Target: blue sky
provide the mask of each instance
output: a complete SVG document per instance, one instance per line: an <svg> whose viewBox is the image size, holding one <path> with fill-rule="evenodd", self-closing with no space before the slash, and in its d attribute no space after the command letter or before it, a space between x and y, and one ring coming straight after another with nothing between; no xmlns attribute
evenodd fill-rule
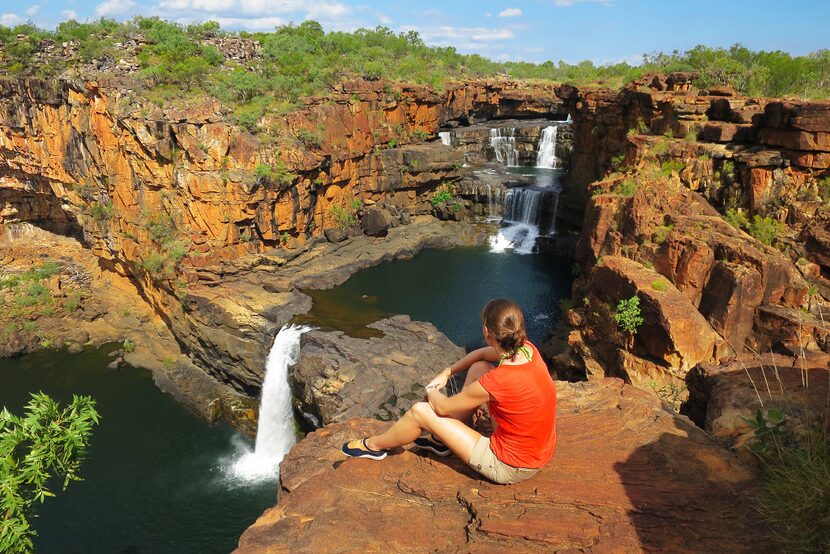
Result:
<svg viewBox="0 0 830 554"><path fill-rule="evenodd" d="M830 1L712 0L520 0L509 1L393 0L0 0L0 24L10 26L29 20L48 29L65 19L89 20L104 16L121 20L137 15L157 15L179 22L218 20L225 29L272 30L276 25L316 18L329 30L346 30L383 25L396 31L417 30L429 45L454 45L460 52L477 53L496 59L533 61L562 60L573 63L587 58L599 64L620 61L637 63L645 52L685 50L697 44L728 46L738 41L753 49L784 50L798 55L830 47L830 34L825 30L830 17Z"/></svg>

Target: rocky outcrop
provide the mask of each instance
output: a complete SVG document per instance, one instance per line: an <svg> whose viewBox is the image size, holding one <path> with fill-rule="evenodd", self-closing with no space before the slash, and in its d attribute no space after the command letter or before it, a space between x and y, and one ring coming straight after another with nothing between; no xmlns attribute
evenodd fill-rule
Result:
<svg viewBox="0 0 830 554"><path fill-rule="evenodd" d="M753 424L760 412L764 418L771 410L777 410L784 414L784 428L778 430L782 437L788 432L797 437L825 424L830 355L817 352L807 352L802 356L793 357L777 354L745 355L725 365L702 364L694 369L687 378L690 396L682 411L720 442L736 450L750 461L754 457L741 448L751 443L756 433Z"/></svg>
<svg viewBox="0 0 830 554"><path fill-rule="evenodd" d="M661 410L658 398L611 379L595 383L559 384L558 448L552 461L538 475L519 485L499 486L481 479L457 458L439 459L400 449L382 461L343 459L338 447L346 440L377 432L385 425L373 420L354 419L317 430L293 448L281 465L281 487L278 505L266 511L241 537L238 552L315 551L360 550L481 552L486 551L710 551L755 552L768 550L767 532L748 500L755 472L714 443L688 420Z"/></svg>
<svg viewBox="0 0 830 554"><path fill-rule="evenodd" d="M302 335L299 361L291 368L290 379L299 410L307 419L307 423L314 427L357 417L373 417L383 420L397 419L415 402L423 399L423 387L441 370L464 356L464 351L451 342L431 324L413 321L407 316L396 316L370 324L369 328L377 331L381 336L365 339L347 337L342 331L328 331L314 330Z"/></svg>

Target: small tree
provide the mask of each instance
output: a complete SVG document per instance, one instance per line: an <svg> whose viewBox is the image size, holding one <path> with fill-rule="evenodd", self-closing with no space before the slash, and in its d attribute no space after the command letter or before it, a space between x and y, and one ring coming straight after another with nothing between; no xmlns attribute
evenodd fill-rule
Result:
<svg viewBox="0 0 830 554"><path fill-rule="evenodd" d="M0 415L0 513L4 517L0 523L0 551L13 553L33 551L32 539L36 533L29 524L29 518L33 515L37 502L42 503L46 498L54 495L47 486L50 479L57 477L62 479L64 491L71 480L81 480L77 473L84 457L94 424L98 423L99 419L94 400L85 396L74 396L71 404L62 411L56 402L44 393L33 394L23 417L14 416L4 407Z"/></svg>
<svg viewBox="0 0 830 554"><path fill-rule="evenodd" d="M626 334L626 350L628 350L634 335L639 327L645 321L641 315L640 304L639 298L635 295L628 299L620 300L617 305L614 317L619 329Z"/></svg>

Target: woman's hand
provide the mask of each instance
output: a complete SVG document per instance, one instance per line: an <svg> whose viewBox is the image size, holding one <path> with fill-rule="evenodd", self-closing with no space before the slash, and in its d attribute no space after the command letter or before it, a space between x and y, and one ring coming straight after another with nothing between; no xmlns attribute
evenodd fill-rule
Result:
<svg viewBox="0 0 830 554"><path fill-rule="evenodd" d="M446 386L447 382L451 375L451 368L447 367L427 384L425 388L427 392L431 389L439 390Z"/></svg>

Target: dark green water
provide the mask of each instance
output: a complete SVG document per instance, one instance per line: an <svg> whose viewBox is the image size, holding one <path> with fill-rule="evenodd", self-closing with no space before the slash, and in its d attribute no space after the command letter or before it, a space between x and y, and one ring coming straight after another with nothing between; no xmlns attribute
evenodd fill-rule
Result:
<svg viewBox="0 0 830 554"><path fill-rule="evenodd" d="M38 517L33 523L38 532L37 553L164 553L169 552L216 553L232 551L242 531L275 502L276 482L244 483L227 476L224 469L250 442L225 425L209 425L156 388L149 372L130 368L106 370L109 359L103 351L91 350L75 355L58 352L43 352L19 358L0 359L0 403L15 413L21 413L31 391L41 390L66 404L74 394L93 395L102 418L81 471L84 481L71 483L68 489L39 506Z"/></svg>
<svg viewBox="0 0 830 554"><path fill-rule="evenodd" d="M423 251L412 259L389 262L357 273L341 286L327 291L306 291L314 298L314 307L304 321L325 328L341 329L353 336L373 336L372 330L365 329L366 324L394 314L408 314L414 319L431 322L458 345L472 347L482 342L480 311L489 299L503 296L516 301L523 309L530 339L537 343L545 338L560 316L559 299L570 297L572 260L542 254L522 255L508 252L491 254L486 247Z"/></svg>

